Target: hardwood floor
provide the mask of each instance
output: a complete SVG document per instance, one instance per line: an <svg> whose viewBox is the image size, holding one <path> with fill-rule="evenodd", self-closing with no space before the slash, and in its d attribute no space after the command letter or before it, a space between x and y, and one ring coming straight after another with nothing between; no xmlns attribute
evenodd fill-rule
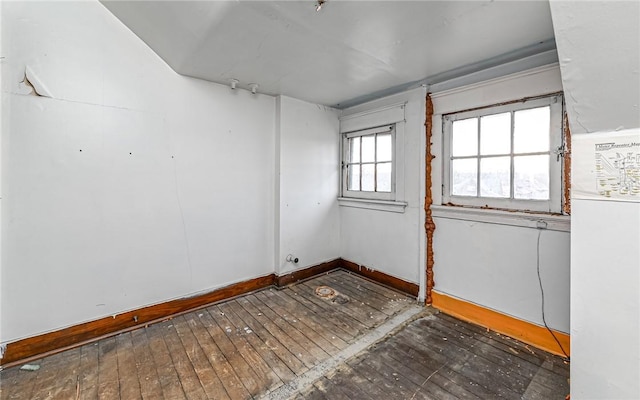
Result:
<svg viewBox="0 0 640 400"><path fill-rule="evenodd" d="M18 366L0 372L0 399L244 399L257 398L378 399L382 396L393 399L443 398L563 398L568 392L568 367L558 358L530 348L515 341L416 305L413 299L342 270L338 270L280 290L267 289L176 317L172 319L31 362L40 367L37 371L24 371ZM330 286L340 295L332 300L319 297L315 292L318 286Z"/></svg>
<svg viewBox="0 0 640 400"><path fill-rule="evenodd" d="M515 340L436 312L412 322L394 335L379 343L315 382L312 387L297 395L295 399L379 399L383 398L404 399L564 399L569 392L569 366L558 357L529 347Z"/></svg>

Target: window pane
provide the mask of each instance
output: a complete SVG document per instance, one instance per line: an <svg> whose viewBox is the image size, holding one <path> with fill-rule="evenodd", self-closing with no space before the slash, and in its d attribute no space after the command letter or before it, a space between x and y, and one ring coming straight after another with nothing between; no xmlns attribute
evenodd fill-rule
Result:
<svg viewBox="0 0 640 400"><path fill-rule="evenodd" d="M461 120L453 122L452 133L452 154L454 157L463 156L477 155L478 138L477 135L477 118L470 118L472 119Z"/></svg>
<svg viewBox="0 0 640 400"><path fill-rule="evenodd" d="M377 161L392 161L392 145L391 134L377 134Z"/></svg>
<svg viewBox="0 0 640 400"><path fill-rule="evenodd" d="M375 139L374 135L369 135L361 137L362 143L362 162L375 162Z"/></svg>
<svg viewBox="0 0 640 400"><path fill-rule="evenodd" d="M519 199L549 200L549 155L536 155L534 156L522 156L514 157L514 198Z"/></svg>
<svg viewBox="0 0 640 400"><path fill-rule="evenodd" d="M510 198L510 156L506 157L499 157L485 158L481 159L480 168L480 196L484 197L503 198Z"/></svg>
<svg viewBox="0 0 640 400"><path fill-rule="evenodd" d="M452 160L451 194L458 196L477 196L477 158L465 159Z"/></svg>
<svg viewBox="0 0 640 400"><path fill-rule="evenodd" d="M514 152L519 153L549 151L550 107L546 107L517 111L514 117L515 121L514 136Z"/></svg>
<svg viewBox="0 0 640 400"><path fill-rule="evenodd" d="M362 186L361 191L374 191L375 189L374 184L375 180L374 176L375 164L366 164L362 166Z"/></svg>
<svg viewBox="0 0 640 400"><path fill-rule="evenodd" d="M359 191L360 189L360 165L358 164L353 164L355 165L350 165L348 168L348 190L354 190Z"/></svg>
<svg viewBox="0 0 640 400"><path fill-rule="evenodd" d="M360 137L356 137L349 139L350 157L350 162L360 162Z"/></svg>
<svg viewBox="0 0 640 400"><path fill-rule="evenodd" d="M377 192L391 192L391 177L392 163L383 163L377 164Z"/></svg>
<svg viewBox="0 0 640 400"><path fill-rule="evenodd" d="M498 114L481 117L480 140L480 152L482 155L509 154L511 151L510 137L511 137L511 113L501 113L503 114Z"/></svg>

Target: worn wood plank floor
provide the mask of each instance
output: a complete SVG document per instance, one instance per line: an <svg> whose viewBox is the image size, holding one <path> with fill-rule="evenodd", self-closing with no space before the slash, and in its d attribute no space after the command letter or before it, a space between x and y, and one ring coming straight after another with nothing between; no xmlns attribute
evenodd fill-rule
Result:
<svg viewBox="0 0 640 400"><path fill-rule="evenodd" d="M540 400L564 399L569 392L569 366L561 358L531 347L512 339L451 317L434 310L423 317L410 323L398 332L338 367L317 381L311 387L296 395L296 399L491 399L498 398Z"/></svg>
<svg viewBox="0 0 640 400"><path fill-rule="evenodd" d="M374 331L406 311L417 307L413 299L344 271L338 270L283 289L267 289L179 316L175 318L31 362L41 367L36 371L25 371L15 367L0 372L0 399L247 399L265 397L278 398L278 389L302 381L321 366L331 365L332 360L339 360L331 370L297 394L297 398L324 399L378 399L382 396L394 399L498 398L561 399L568 393L568 367L560 359L529 348L515 341L427 309L421 317L367 350L343 363L341 357ZM321 285L331 286L348 302L327 300L316 296L315 289Z"/></svg>
<svg viewBox="0 0 640 400"><path fill-rule="evenodd" d="M267 289L106 339L32 362L41 367L37 372L24 371L16 367L0 372L0 398L5 399L139 399L244 399L253 398L293 380L350 345L392 316L409 307L415 307L415 302L408 297L342 271L336 271L281 290ZM320 285L329 285L351 300L342 304L315 296L315 289Z"/></svg>

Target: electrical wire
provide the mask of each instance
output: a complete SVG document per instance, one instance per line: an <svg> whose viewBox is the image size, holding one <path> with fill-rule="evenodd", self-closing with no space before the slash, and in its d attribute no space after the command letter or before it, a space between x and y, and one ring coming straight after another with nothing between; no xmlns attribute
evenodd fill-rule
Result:
<svg viewBox="0 0 640 400"><path fill-rule="evenodd" d="M542 229L538 229L537 242L537 256L536 263L537 273L541 295L541 301L542 317L543 323L545 327L549 332L552 336L558 345L565 357L567 361L570 361L570 357L564 349L560 342L554 333L547 324L545 316L545 299L543 286L541 277L540 268L540 242Z"/></svg>

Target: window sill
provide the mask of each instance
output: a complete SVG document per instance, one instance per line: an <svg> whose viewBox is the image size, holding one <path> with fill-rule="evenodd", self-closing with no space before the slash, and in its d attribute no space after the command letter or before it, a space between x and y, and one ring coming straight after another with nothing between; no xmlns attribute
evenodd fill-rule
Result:
<svg viewBox="0 0 640 400"><path fill-rule="evenodd" d="M353 198L339 197L338 202L340 206L359 208L376 210L381 211L393 212L400 213L404 213L406 207L408 203L404 202L395 201L379 200L369 199Z"/></svg>
<svg viewBox="0 0 640 400"><path fill-rule="evenodd" d="M545 226L543 229L565 232L570 232L571 228L571 221L570 216L559 215L530 213L519 211L511 211L454 206L432 205L431 210L434 217L460 220L481 222L495 224L515 226L531 228L535 229L539 228L539 224Z"/></svg>

